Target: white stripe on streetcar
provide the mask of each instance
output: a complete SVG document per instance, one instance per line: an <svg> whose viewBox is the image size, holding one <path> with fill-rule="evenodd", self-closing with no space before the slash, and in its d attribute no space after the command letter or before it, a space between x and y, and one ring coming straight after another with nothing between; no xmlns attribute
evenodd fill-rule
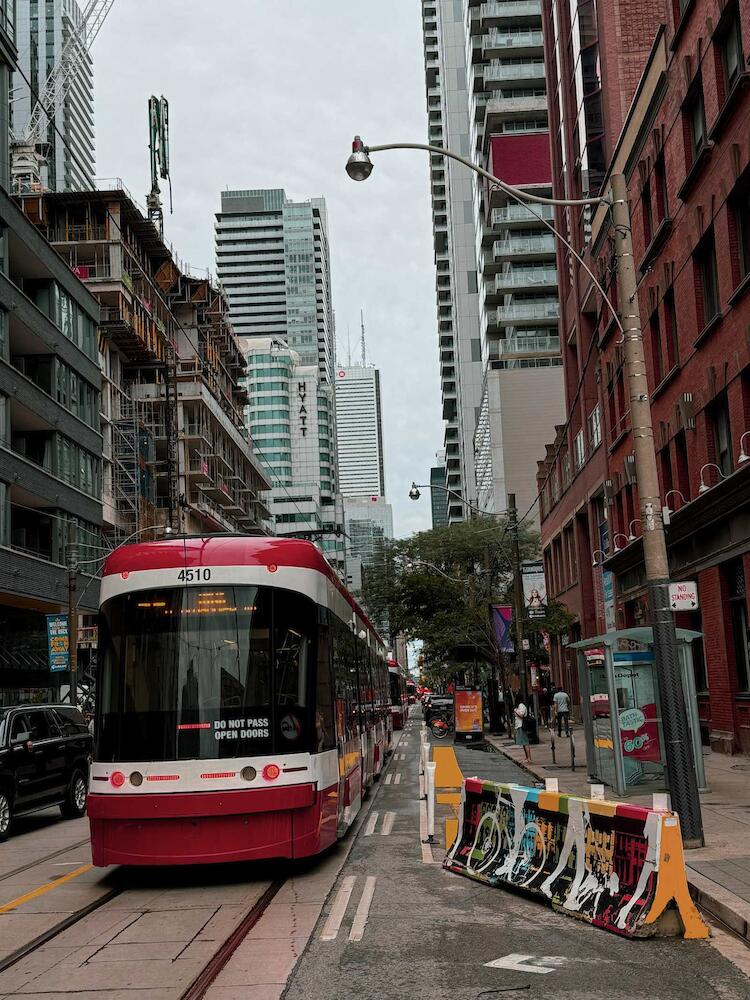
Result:
<svg viewBox="0 0 750 1000"><path fill-rule="evenodd" d="M402 775L400 772L395 775L394 782L395 785L399 785L401 781Z"/></svg>
<svg viewBox="0 0 750 1000"><path fill-rule="evenodd" d="M389 772L386 776L385 780L385 784L391 784L393 777L394 776L390 773Z"/></svg>
<svg viewBox="0 0 750 1000"><path fill-rule="evenodd" d="M386 812L384 816L381 832L382 835L388 835L391 833L395 820L396 812Z"/></svg>
<svg viewBox="0 0 750 1000"><path fill-rule="evenodd" d="M369 816L367 824L365 828L364 835L367 836L371 836L374 832L377 821L380 814L376 811Z"/></svg>
<svg viewBox="0 0 750 1000"><path fill-rule="evenodd" d="M330 913L321 933L321 941L333 941L337 936L347 908L353 889L356 880L356 876L345 877L337 895Z"/></svg>
<svg viewBox="0 0 750 1000"><path fill-rule="evenodd" d="M362 939L367 922L370 908L375 890L376 876L367 876L365 882L365 886L359 903L357 908L351 930L349 936L349 941L360 941Z"/></svg>

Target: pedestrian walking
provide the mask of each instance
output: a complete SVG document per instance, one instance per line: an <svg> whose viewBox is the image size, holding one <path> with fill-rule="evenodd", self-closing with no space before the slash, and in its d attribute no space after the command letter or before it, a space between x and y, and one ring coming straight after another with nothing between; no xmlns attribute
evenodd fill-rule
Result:
<svg viewBox="0 0 750 1000"><path fill-rule="evenodd" d="M515 743L523 748L526 761L531 763L531 754L529 742L529 737L525 729L525 720L529 714L526 706L523 702L520 693L516 697L516 702L514 711Z"/></svg>
<svg viewBox="0 0 750 1000"><path fill-rule="evenodd" d="M564 722L566 736L570 736L570 728L569 724L570 712L570 698L563 688L559 688L554 695L553 700L557 722L558 737L562 737L562 727Z"/></svg>
<svg viewBox="0 0 750 1000"><path fill-rule="evenodd" d="M549 728L550 723L551 705L551 696L549 688L547 686L543 686L540 692L539 699L540 714L543 725Z"/></svg>

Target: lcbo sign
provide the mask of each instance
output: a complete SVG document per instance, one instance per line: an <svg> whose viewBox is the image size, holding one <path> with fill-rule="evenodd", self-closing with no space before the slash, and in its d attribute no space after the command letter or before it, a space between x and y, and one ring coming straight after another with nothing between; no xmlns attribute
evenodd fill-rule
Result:
<svg viewBox="0 0 750 1000"><path fill-rule="evenodd" d="M695 581L687 581L674 583L669 585L669 596L670 606L673 611L691 611L698 608L698 600L697 585Z"/></svg>

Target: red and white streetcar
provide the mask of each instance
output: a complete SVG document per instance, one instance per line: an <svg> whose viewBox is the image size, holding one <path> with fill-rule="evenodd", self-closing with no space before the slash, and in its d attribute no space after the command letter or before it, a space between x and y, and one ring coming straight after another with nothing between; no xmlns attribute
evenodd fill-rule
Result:
<svg viewBox="0 0 750 1000"><path fill-rule="evenodd" d="M120 547L105 562L101 587L96 743L88 803L94 864L180 864L310 856L323 850L345 833L359 811L363 794L381 769L392 738L389 682L383 642L314 544L291 539L224 535L179 538Z"/></svg>
<svg viewBox="0 0 750 1000"><path fill-rule="evenodd" d="M390 685L390 698L392 725L394 731L402 730L405 726L409 711L409 704L407 692L407 677L406 672L396 660L390 658L387 662Z"/></svg>

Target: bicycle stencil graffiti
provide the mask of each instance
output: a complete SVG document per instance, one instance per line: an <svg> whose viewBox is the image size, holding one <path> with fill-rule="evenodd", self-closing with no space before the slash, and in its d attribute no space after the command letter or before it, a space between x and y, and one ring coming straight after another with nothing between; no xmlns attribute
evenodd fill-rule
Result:
<svg viewBox="0 0 750 1000"><path fill-rule="evenodd" d="M708 933L688 894L678 819L674 813L657 812L633 805L581 798L517 786L466 779L463 788L459 834L445 860L445 868L491 885L516 887L547 900L555 909L625 936L683 933L685 937L706 937Z"/></svg>

